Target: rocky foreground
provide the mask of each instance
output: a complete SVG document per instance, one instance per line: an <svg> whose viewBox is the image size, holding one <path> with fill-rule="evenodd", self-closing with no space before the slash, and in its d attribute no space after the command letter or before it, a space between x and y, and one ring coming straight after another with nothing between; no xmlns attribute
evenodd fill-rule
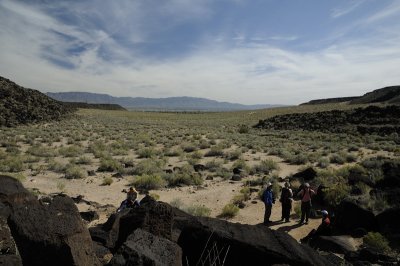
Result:
<svg viewBox="0 0 400 266"><path fill-rule="evenodd" d="M0 176L0 265L200 265L283 265L325 265L346 264L347 262L330 253L321 254L307 245L300 244L286 233L272 230L262 225L246 225L230 223L219 219L194 217L163 202L158 202L147 196L142 201L142 206L111 215L106 223L89 229L88 230L75 204L79 199L72 199L64 195L57 195L53 197L45 197L39 200L22 186L20 182L8 176ZM396 261L390 258L377 257L378 260L386 259L386 265L396 265ZM351 252L352 260L358 262L361 258L357 252Z"/></svg>

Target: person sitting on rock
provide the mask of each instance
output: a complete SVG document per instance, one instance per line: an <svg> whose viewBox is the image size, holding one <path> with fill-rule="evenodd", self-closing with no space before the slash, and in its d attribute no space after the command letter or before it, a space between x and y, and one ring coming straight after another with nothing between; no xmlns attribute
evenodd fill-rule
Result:
<svg viewBox="0 0 400 266"><path fill-rule="evenodd" d="M127 199L132 201L136 201L138 193L134 187L130 187L128 192L127 193Z"/></svg>
<svg viewBox="0 0 400 266"><path fill-rule="evenodd" d="M272 208L272 204L276 203L275 202L274 196L272 190L272 183L268 182L267 187L262 196L262 199L265 205L264 221L264 225L267 225L272 222L269 220L271 215Z"/></svg>
<svg viewBox="0 0 400 266"><path fill-rule="evenodd" d="M299 193L297 195L301 197L301 219L299 223L299 224L303 224L305 220L305 224L308 224L312 203L311 202L311 196L316 194L314 190L309 187L311 186L307 183L306 182L303 186L303 187Z"/></svg>
<svg viewBox="0 0 400 266"><path fill-rule="evenodd" d="M284 186L282 189L281 195L280 197L280 201L282 205L282 212L281 221L289 222L291 207L292 209L292 201L293 193L291 189L290 190L290 186L289 182L285 182Z"/></svg>
<svg viewBox="0 0 400 266"><path fill-rule="evenodd" d="M331 234L331 224L328 211L324 210L321 211L322 216L322 220L321 223L316 230L314 229L312 229L308 235L302 239L301 240L302 243L307 243L312 239L316 237L316 236L329 235Z"/></svg>

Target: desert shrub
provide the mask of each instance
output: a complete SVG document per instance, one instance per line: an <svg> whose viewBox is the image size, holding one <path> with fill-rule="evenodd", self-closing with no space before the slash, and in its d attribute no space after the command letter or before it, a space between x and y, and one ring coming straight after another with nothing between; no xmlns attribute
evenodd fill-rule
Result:
<svg viewBox="0 0 400 266"><path fill-rule="evenodd" d="M317 166L324 169L328 167L329 166L330 160L328 158L324 157L320 158L317 161Z"/></svg>
<svg viewBox="0 0 400 266"><path fill-rule="evenodd" d="M199 159L203 158L203 154L201 152L197 151L193 152L190 156L190 158L199 160Z"/></svg>
<svg viewBox="0 0 400 266"><path fill-rule="evenodd" d="M8 175L20 181L20 182L24 182L26 180L26 176L24 174L20 173L7 173L7 175Z"/></svg>
<svg viewBox="0 0 400 266"><path fill-rule="evenodd" d="M161 169L165 166L165 162L163 160L147 159L146 159L141 161L134 167L133 172L133 174L140 175L146 174L147 175L151 175L158 174L164 171Z"/></svg>
<svg viewBox="0 0 400 266"><path fill-rule="evenodd" d="M246 125L242 125L244 124L240 125L238 131L240 134L244 134L249 132L249 127Z"/></svg>
<svg viewBox="0 0 400 266"><path fill-rule="evenodd" d="M220 215L220 217L227 218L231 218L235 217L238 213L239 211L239 207L231 203L228 204L224 206Z"/></svg>
<svg viewBox="0 0 400 266"><path fill-rule="evenodd" d="M47 169L58 173L62 173L65 172L66 167L67 166L63 164L54 160L55 159L50 159L48 162Z"/></svg>
<svg viewBox="0 0 400 266"><path fill-rule="evenodd" d="M26 163L35 163L40 162L40 158L35 156L34 156L27 155L23 156L23 162Z"/></svg>
<svg viewBox="0 0 400 266"><path fill-rule="evenodd" d="M66 186L64 182L60 181L58 181L56 185L56 186L58 190L58 191L63 192L65 192L65 186Z"/></svg>
<svg viewBox="0 0 400 266"><path fill-rule="evenodd" d="M65 171L65 175L64 177L68 179L82 179L86 177L86 173L83 169L76 165L70 164L66 166Z"/></svg>
<svg viewBox="0 0 400 266"><path fill-rule="evenodd" d="M202 149L206 149L210 148L211 144L210 146L210 143L205 140L201 140L199 144L199 148Z"/></svg>
<svg viewBox="0 0 400 266"><path fill-rule="evenodd" d="M166 155L164 156L173 157L178 157L182 155L183 154L183 150L179 148L175 148L177 149L171 149L167 150L164 154Z"/></svg>
<svg viewBox="0 0 400 266"><path fill-rule="evenodd" d="M148 148L143 148L137 151L138 157L141 158L151 158L155 156L156 154L156 150L154 148L150 147Z"/></svg>
<svg viewBox="0 0 400 266"><path fill-rule="evenodd" d="M182 200L178 198L174 198L170 203L171 206L179 209L182 209L184 204Z"/></svg>
<svg viewBox="0 0 400 266"><path fill-rule="evenodd" d="M108 186L112 184L113 182L113 181L112 177L104 177L102 183L103 186L109 185Z"/></svg>
<svg viewBox="0 0 400 266"><path fill-rule="evenodd" d="M253 171L256 173L267 174L272 171L274 170L278 170L279 168L278 164L275 161L267 159L268 160L263 160L258 164L253 167Z"/></svg>
<svg viewBox="0 0 400 266"><path fill-rule="evenodd" d="M150 190L154 189L158 189L165 186L166 183L164 179L162 179L160 175L151 175L143 174L143 175L136 177L132 184L133 185L137 188L141 189Z"/></svg>
<svg viewBox="0 0 400 266"><path fill-rule="evenodd" d="M214 146L207 152L206 152L204 156L207 157L214 157L223 156L224 154L223 149L219 146Z"/></svg>
<svg viewBox="0 0 400 266"><path fill-rule="evenodd" d="M344 164L346 161L346 159L343 155L339 154L335 154L337 153L333 154L328 158L330 159L330 163L339 164Z"/></svg>
<svg viewBox="0 0 400 266"><path fill-rule="evenodd" d="M219 167L221 168L217 168L215 172L215 176L221 177L222 179L226 180L232 177L232 175L231 171L230 171L224 167Z"/></svg>
<svg viewBox="0 0 400 266"><path fill-rule="evenodd" d="M198 175L185 172L178 172L180 173L175 173L171 178L167 180L169 186L188 185L200 185L203 183L203 179Z"/></svg>
<svg viewBox="0 0 400 266"><path fill-rule="evenodd" d="M77 157L83 154L84 151L83 150L81 147L74 145L70 145L72 146L64 147L59 148L58 152L61 156L68 157Z"/></svg>
<svg viewBox="0 0 400 266"><path fill-rule="evenodd" d="M232 161L239 159L242 155L242 153L241 149L236 149L236 150L229 152L226 156L226 158Z"/></svg>
<svg viewBox="0 0 400 266"><path fill-rule="evenodd" d="M308 156L304 153L301 153L293 155L288 158L287 159L288 162L292 164L299 165L305 164L309 162L309 160Z"/></svg>
<svg viewBox="0 0 400 266"><path fill-rule="evenodd" d="M380 252L389 252L391 249L389 245L389 241L382 235L378 232L368 232L368 233L363 239L363 244Z"/></svg>
<svg viewBox="0 0 400 266"><path fill-rule="evenodd" d="M78 164L90 165L92 163L92 159L90 157L86 156L80 156L76 161L75 159L75 163Z"/></svg>
<svg viewBox="0 0 400 266"><path fill-rule="evenodd" d="M186 212L194 216L197 216L206 217L210 216L211 212L212 211L208 208L204 206L200 205L193 205L186 208L185 209Z"/></svg>
<svg viewBox="0 0 400 266"><path fill-rule="evenodd" d="M325 192L325 199L328 204L332 206L336 206L344 199L349 196L349 191L350 193L351 188L344 179L342 181L330 186L330 187L324 190Z"/></svg>
<svg viewBox="0 0 400 266"><path fill-rule="evenodd" d="M120 171L122 168L122 166L120 162L116 160L111 157L106 157L108 158L101 158L100 161L100 165L98 169L98 171L103 172L107 172Z"/></svg>
<svg viewBox="0 0 400 266"><path fill-rule="evenodd" d="M234 205L238 205L245 201L246 201L246 197L245 194L241 193L236 195L232 198L232 202Z"/></svg>
<svg viewBox="0 0 400 266"><path fill-rule="evenodd" d="M92 143L91 142L88 148L88 151L92 153L96 157L94 158L99 158L104 157L109 154L108 147L101 141L96 141Z"/></svg>
<svg viewBox="0 0 400 266"><path fill-rule="evenodd" d="M221 160L214 160L207 162L205 165L206 168L211 172L216 172L221 166L222 168L223 162L222 160Z"/></svg>
<svg viewBox="0 0 400 266"><path fill-rule="evenodd" d="M1 160L0 161L0 171L5 172L20 172L26 169L23 161L23 158L19 156L10 156L5 159Z"/></svg>
<svg viewBox="0 0 400 266"><path fill-rule="evenodd" d="M351 162L356 162L357 160L357 156L351 153L347 153L345 156L346 162L350 163Z"/></svg>
<svg viewBox="0 0 400 266"><path fill-rule="evenodd" d="M389 208L390 206L387 200L384 196L380 194L377 194L370 198L370 199L368 203L368 207L373 210L377 212L379 212L384 211L384 210Z"/></svg>
<svg viewBox="0 0 400 266"><path fill-rule="evenodd" d="M182 145L182 150L187 153L190 153L196 151L197 149L195 145L191 143L187 143Z"/></svg>
<svg viewBox="0 0 400 266"><path fill-rule="evenodd" d="M241 159L235 161L231 168L233 169L235 168L239 168L243 170L247 173L249 173L251 169L250 168L247 164L245 160Z"/></svg>
<svg viewBox="0 0 400 266"><path fill-rule="evenodd" d="M34 145L28 148L26 152L28 154L40 157L54 157L55 155L55 151L52 149L46 147L39 144L35 145Z"/></svg>

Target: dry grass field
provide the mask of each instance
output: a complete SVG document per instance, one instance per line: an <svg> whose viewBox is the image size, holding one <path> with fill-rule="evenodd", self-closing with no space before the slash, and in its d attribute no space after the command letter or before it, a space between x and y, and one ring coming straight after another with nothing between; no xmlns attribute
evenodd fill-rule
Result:
<svg viewBox="0 0 400 266"><path fill-rule="evenodd" d="M269 109L265 110L217 113L177 113L79 110L73 117L57 122L0 129L0 173L16 176L30 189L38 195L63 192L71 196L83 195L86 200L117 206L126 197L122 191L133 185L143 193L149 193L153 196L193 214L220 217L245 224L257 224L262 222L264 206L259 197L266 182L274 182L274 189L277 194L284 179L303 169L311 166L318 170L316 182L336 187L331 196L332 202L338 201L349 192L349 187L339 186L352 168L367 172L377 181L382 174L368 166L373 161L383 157L396 158L400 155L399 137L394 134L389 136L336 134L307 131L283 131L258 129L252 128L259 120L282 114L311 112L355 108L359 106L332 104ZM281 228L299 239L320 222L316 220L306 227L296 228L293 222L289 224L275 224L271 228ZM231 181L232 171L236 167L243 169L240 181ZM280 220L280 205L278 201L273 210L273 220ZM369 188L365 184L362 188L363 194L368 195ZM377 205L386 206L382 199L377 199ZM293 221L296 215L296 206L293 211ZM199 164L203 168L195 172Z"/></svg>

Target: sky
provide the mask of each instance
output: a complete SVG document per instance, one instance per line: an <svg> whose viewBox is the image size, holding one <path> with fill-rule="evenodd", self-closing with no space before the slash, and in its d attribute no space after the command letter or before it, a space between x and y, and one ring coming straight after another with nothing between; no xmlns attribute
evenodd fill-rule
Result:
<svg viewBox="0 0 400 266"><path fill-rule="evenodd" d="M0 0L0 76L8 78L20 85L46 92L82 91L122 96L159 98L181 96L203 97L216 100L247 104L297 104L314 99L335 97L356 96L382 87L400 84L400 0L157 0L123 0L113 1L91 0L46 0Z"/></svg>

